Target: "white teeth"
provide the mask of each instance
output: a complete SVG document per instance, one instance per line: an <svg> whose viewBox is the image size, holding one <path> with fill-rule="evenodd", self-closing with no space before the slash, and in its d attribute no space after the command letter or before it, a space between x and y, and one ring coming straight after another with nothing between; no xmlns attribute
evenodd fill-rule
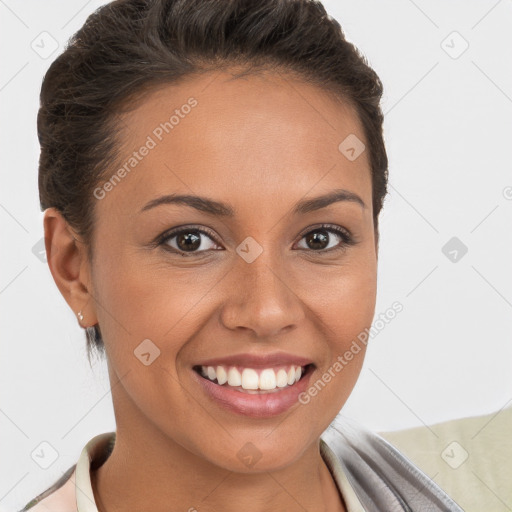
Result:
<svg viewBox="0 0 512 512"><path fill-rule="evenodd" d="M225 368L221 366L217 366L216 371L217 380L219 385L222 385L228 381L228 377Z"/></svg>
<svg viewBox="0 0 512 512"><path fill-rule="evenodd" d="M239 371L235 368L233 367L229 369L228 374L228 385L234 387L241 386L242 382L241 376Z"/></svg>
<svg viewBox="0 0 512 512"><path fill-rule="evenodd" d="M261 372L259 379L259 389L266 390L276 389L276 376L275 372L271 369L266 369Z"/></svg>
<svg viewBox="0 0 512 512"><path fill-rule="evenodd" d="M288 378L287 373L284 369L280 369L277 374L276 377L276 383L277 387L284 387L288 385Z"/></svg>
<svg viewBox="0 0 512 512"><path fill-rule="evenodd" d="M219 385L226 384L233 387L241 387L246 390L266 390L270 391L279 388L283 388L292 385L302 377L303 369L299 366L291 365L288 369L280 368L277 372L272 368L268 368L261 370L259 374L255 369L245 367L241 373L236 367L227 367L220 365L215 367L211 366L201 366L200 371L202 376L212 381L216 380Z"/></svg>
<svg viewBox="0 0 512 512"><path fill-rule="evenodd" d="M249 368L245 368L242 373L241 384L242 388L247 389L258 389L259 382L258 373L254 370Z"/></svg>

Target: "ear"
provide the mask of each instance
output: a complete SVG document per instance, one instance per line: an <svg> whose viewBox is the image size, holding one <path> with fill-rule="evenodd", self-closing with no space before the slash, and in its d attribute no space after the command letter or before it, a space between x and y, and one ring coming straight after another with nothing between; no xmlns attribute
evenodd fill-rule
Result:
<svg viewBox="0 0 512 512"><path fill-rule="evenodd" d="M76 316L80 310L83 315L83 320L78 323L83 327L91 326L98 323L93 298L90 292L92 285L90 277L90 263L87 256L87 248L58 210L52 207L45 210L44 215L44 223L45 245L47 260L51 273L58 288L66 301Z"/></svg>

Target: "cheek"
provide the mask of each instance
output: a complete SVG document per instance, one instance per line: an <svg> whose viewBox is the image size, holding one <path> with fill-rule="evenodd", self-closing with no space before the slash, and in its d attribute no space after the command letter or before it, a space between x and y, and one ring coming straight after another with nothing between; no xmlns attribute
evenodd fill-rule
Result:
<svg viewBox="0 0 512 512"><path fill-rule="evenodd" d="M198 327L194 321L195 307L205 292L198 283L185 282L167 268L157 268L141 258L123 256L121 250L117 258L105 253L95 276L98 298L98 317L105 344L110 368L122 380L122 384L115 387L115 405L128 414L134 414L133 404L149 418L156 421L167 430L171 429L170 420L176 412L191 409L195 403L188 393L184 392L180 383L176 366L176 358Z"/></svg>
<svg viewBox="0 0 512 512"><path fill-rule="evenodd" d="M370 253L368 261L359 260L359 264L345 267L345 270L341 269L336 279L331 279L324 288L325 293L312 297L310 304L323 331L327 344L326 358L324 359L308 395L311 400L321 392L323 407L328 407L333 415L337 414L349 396L359 376L364 360L368 338L368 331L371 326L375 311L376 291L376 266L372 261Z"/></svg>
<svg viewBox="0 0 512 512"><path fill-rule="evenodd" d="M98 260L99 265L95 273L95 288L98 306L98 317L106 347L113 364L122 370L121 366L128 368L134 363L134 351L146 339L151 340L161 352L158 360L174 375L177 354L197 330L207 312L210 299L208 292L221 280L225 272L204 269L195 271L181 268L164 261L156 264L147 257L142 257L127 253L120 249L117 254L105 251Z"/></svg>
<svg viewBox="0 0 512 512"><path fill-rule="evenodd" d="M363 273L347 277L333 293L331 302L329 306L330 316L329 322L335 332L339 335L340 345L341 350L348 340L355 338L371 324L375 312L376 292L376 277L369 269Z"/></svg>
<svg viewBox="0 0 512 512"><path fill-rule="evenodd" d="M326 330L325 334L332 348L338 351L343 351L345 346L361 332L370 326L375 312L377 285L377 268L375 258L370 250L367 254L359 253L330 274L318 275L316 290L314 294L310 294L309 305L315 312L315 316L325 324Z"/></svg>

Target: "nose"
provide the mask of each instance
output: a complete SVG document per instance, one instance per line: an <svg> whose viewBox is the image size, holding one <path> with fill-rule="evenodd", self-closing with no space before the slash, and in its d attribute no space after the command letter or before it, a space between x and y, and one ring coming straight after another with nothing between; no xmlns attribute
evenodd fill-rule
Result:
<svg viewBox="0 0 512 512"><path fill-rule="evenodd" d="M225 298L221 311L221 322L227 329L243 331L252 331L252 337L262 339L276 336L286 331L294 330L305 317L304 305L294 289L294 282L282 267L269 259L264 251L256 260L251 263L240 260L232 271L229 281L226 285Z"/></svg>

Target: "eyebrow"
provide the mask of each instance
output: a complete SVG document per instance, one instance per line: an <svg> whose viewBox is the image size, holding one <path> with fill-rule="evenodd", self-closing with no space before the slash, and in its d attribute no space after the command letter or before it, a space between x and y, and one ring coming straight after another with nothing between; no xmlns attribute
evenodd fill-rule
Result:
<svg viewBox="0 0 512 512"><path fill-rule="evenodd" d="M172 204L178 204L190 207L209 214L222 217L235 217L235 210L227 204L204 197L192 195L174 194L168 194L156 198L150 201L141 209L141 213L161 205ZM299 201L293 206L292 214L303 214L324 208L334 203L344 201L358 203L363 209L367 208L363 200L356 194L344 189L337 189L328 193L318 197Z"/></svg>

